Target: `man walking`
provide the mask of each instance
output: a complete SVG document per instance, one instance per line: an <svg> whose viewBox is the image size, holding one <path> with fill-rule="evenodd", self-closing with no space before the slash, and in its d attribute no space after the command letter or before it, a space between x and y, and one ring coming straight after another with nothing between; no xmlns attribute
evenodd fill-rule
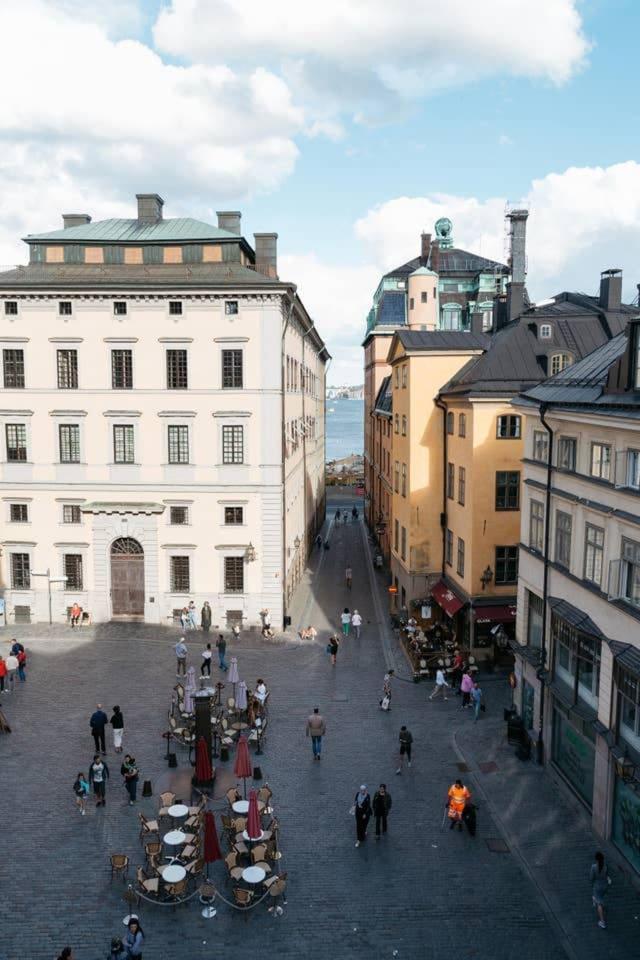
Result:
<svg viewBox="0 0 640 960"><path fill-rule="evenodd" d="M399 765L396 771L396 776L401 774L405 755L407 758L408 767L411 767L411 755L413 738L411 733L404 724L400 729L399 740L400 747L399 750Z"/></svg>
<svg viewBox="0 0 640 960"><path fill-rule="evenodd" d="M478 721L482 705L482 698L483 696L482 691L478 683L474 682L471 692L471 697L474 713L474 723Z"/></svg>
<svg viewBox="0 0 640 960"><path fill-rule="evenodd" d="M436 679L434 688L429 698L431 701L438 695L442 695L445 701L449 699L446 694L446 690L449 688L449 684L447 683L443 669L439 667L436 673Z"/></svg>
<svg viewBox="0 0 640 960"><path fill-rule="evenodd" d="M347 589L351 590L352 584L352 568L348 564L345 570L345 580Z"/></svg>
<svg viewBox="0 0 640 960"><path fill-rule="evenodd" d="M351 623L354 629L355 633L355 638L360 640L362 623L362 618L357 609L353 613L351 620Z"/></svg>
<svg viewBox="0 0 640 960"><path fill-rule="evenodd" d="M106 781L109 777L109 770L106 764L102 760L99 754L96 754L89 770L89 783L93 783L94 794L96 798L96 807L106 805L106 798L105 793Z"/></svg>
<svg viewBox="0 0 640 960"><path fill-rule="evenodd" d="M456 779L449 789L446 807L447 807L447 814L450 821L450 829L454 829L456 824L461 832L463 825L463 816L465 808L471 797L471 793L463 783L461 779Z"/></svg>
<svg viewBox="0 0 640 960"><path fill-rule="evenodd" d="M186 676L187 647L183 636L175 645L176 663L176 676Z"/></svg>
<svg viewBox="0 0 640 960"><path fill-rule="evenodd" d="M220 633L216 642L217 649L219 661L219 668L224 672L228 671L228 666L225 661L226 643L224 636Z"/></svg>
<svg viewBox="0 0 640 960"><path fill-rule="evenodd" d="M211 674L211 663L212 655L211 644L207 642L206 647L202 652L201 675L202 677L206 672L210 678Z"/></svg>
<svg viewBox="0 0 640 960"><path fill-rule="evenodd" d="M391 795L387 791L386 784L382 783L374 795L372 807L375 820L375 832L376 840L379 840L382 826L382 834L386 836L387 830L387 818L391 809L392 801Z"/></svg>
<svg viewBox="0 0 640 960"><path fill-rule="evenodd" d="M108 718L102 707L102 704L97 704L96 711L91 715L90 722L90 726L97 754L101 752L106 756L105 727L108 722Z"/></svg>
<svg viewBox="0 0 640 960"><path fill-rule="evenodd" d="M326 731L326 725L323 717L320 715L318 707L314 707L313 713L308 717L306 729L306 735L311 737L313 754L315 760L319 761L321 759L322 739Z"/></svg>

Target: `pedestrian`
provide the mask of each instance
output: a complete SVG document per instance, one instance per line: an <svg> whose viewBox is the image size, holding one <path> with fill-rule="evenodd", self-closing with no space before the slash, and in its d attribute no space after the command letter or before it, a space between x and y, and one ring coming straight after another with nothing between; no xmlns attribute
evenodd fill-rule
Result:
<svg viewBox="0 0 640 960"><path fill-rule="evenodd" d="M436 679L434 688L429 698L432 701L436 695L442 694L445 700L449 700L446 694L446 690L449 688L449 684L447 683L443 669L439 667L436 672Z"/></svg>
<svg viewBox="0 0 640 960"><path fill-rule="evenodd" d="M383 684L383 694L382 698L379 702L380 707L386 712L390 710L390 705L392 689L391 688L392 682L395 672L392 668L384 675Z"/></svg>
<svg viewBox="0 0 640 960"><path fill-rule="evenodd" d="M137 786L139 778L139 772L137 768L135 758L128 754L124 758L120 772L124 779L124 784L129 796L129 806L134 805L136 800Z"/></svg>
<svg viewBox="0 0 640 960"><path fill-rule="evenodd" d="M211 644L207 642L206 648L202 651L201 676L204 676L205 672L207 673L210 678L211 674L211 663L212 655Z"/></svg>
<svg viewBox="0 0 640 960"><path fill-rule="evenodd" d="M24 649L22 649L16 654L18 662L18 675L20 682L26 682L26 677L25 670L27 658Z"/></svg>
<svg viewBox="0 0 640 960"><path fill-rule="evenodd" d="M604 856L601 852L596 852L594 858L594 862L591 866L590 871L590 878L592 885L592 899L593 905L596 909L598 918L598 926L604 930L607 925L605 919L605 913L604 909L605 897L611 882Z"/></svg>
<svg viewBox="0 0 640 960"><path fill-rule="evenodd" d="M11 647L10 651L14 656L18 656L20 652L24 652L25 650L24 646L20 642L13 638L11 642Z"/></svg>
<svg viewBox="0 0 640 960"><path fill-rule="evenodd" d="M76 600L71 608L70 614L71 628L78 626L80 619L82 615L82 608Z"/></svg>
<svg viewBox="0 0 640 960"><path fill-rule="evenodd" d="M196 629L197 625L196 617L197 615L196 606L193 600L190 600L188 606L188 617L189 629Z"/></svg>
<svg viewBox="0 0 640 960"><path fill-rule="evenodd" d="M101 758L99 754L95 754L94 760L89 769L89 783L93 785L94 794L96 798L96 807L106 805L106 794L105 796L106 781L109 777L109 770L106 764Z"/></svg>
<svg viewBox="0 0 640 960"><path fill-rule="evenodd" d="M75 803L83 817L86 813L86 800L90 791L90 787L83 772L78 772L73 788L75 799Z"/></svg>
<svg viewBox="0 0 640 960"><path fill-rule="evenodd" d="M186 631L189 627L189 614L188 609L185 605L182 609L180 613L180 618L182 629Z"/></svg>
<svg viewBox="0 0 640 960"><path fill-rule="evenodd" d="M345 607L341 615L342 632L344 636L348 636L350 631L351 619L351 615L348 607Z"/></svg>
<svg viewBox="0 0 640 960"><path fill-rule="evenodd" d="M18 657L11 653L6 657L7 681L8 687L11 692L14 690L15 682L15 678L19 665Z"/></svg>
<svg viewBox="0 0 640 960"><path fill-rule="evenodd" d="M348 564L345 570L345 580L347 589L351 590L352 586L352 568Z"/></svg>
<svg viewBox="0 0 640 960"><path fill-rule="evenodd" d="M188 652L184 637L181 637L179 641L175 644L176 664L176 676L186 676L186 670L187 654Z"/></svg>
<svg viewBox="0 0 640 960"><path fill-rule="evenodd" d="M327 645L327 651L331 658L331 662L334 667L336 664L336 660L340 641L335 633L330 638Z"/></svg>
<svg viewBox="0 0 640 960"><path fill-rule="evenodd" d="M235 622L232 627L232 633L235 640L239 640L240 638L240 627L237 622Z"/></svg>
<svg viewBox="0 0 640 960"><path fill-rule="evenodd" d="M357 521L359 515L357 507L354 505L352 509L352 519L354 522Z"/></svg>
<svg viewBox="0 0 640 960"><path fill-rule="evenodd" d="M103 755L106 755L105 731L105 727L108 722L108 718L102 707L102 704L98 703L96 709L90 718L90 726L95 745L96 753L102 752Z"/></svg>
<svg viewBox="0 0 640 960"><path fill-rule="evenodd" d="M357 609L355 609L351 618L351 624L354 629L356 639L360 639L361 633L362 622L362 618Z"/></svg>
<svg viewBox="0 0 640 960"><path fill-rule="evenodd" d="M403 725L400 730L399 737L399 765L396 771L397 775L401 774L405 755L407 758L408 767L411 767L411 759L413 738L411 733L405 725Z"/></svg>
<svg viewBox="0 0 640 960"><path fill-rule="evenodd" d="M322 739L326 731L326 725L323 717L320 715L318 707L314 707L313 713L308 717L306 729L306 736L311 737L313 754L315 760L319 761L321 759Z"/></svg>
<svg viewBox="0 0 640 960"><path fill-rule="evenodd" d="M74 960L72 948L69 946L65 946L62 950L56 960Z"/></svg>
<svg viewBox="0 0 640 960"><path fill-rule="evenodd" d="M471 793L461 780L457 779L449 789L447 803L446 802L447 814L450 820L450 829L454 829L456 824L461 832L463 828L463 816L466 804L471 799Z"/></svg>
<svg viewBox="0 0 640 960"><path fill-rule="evenodd" d="M366 834L369 820L372 814L371 801L366 785L362 784L359 790L356 794L353 809L355 815L357 838L355 845L356 848L366 840Z"/></svg>
<svg viewBox="0 0 640 960"><path fill-rule="evenodd" d="M209 602L205 601L201 610L201 625L203 632L208 633L210 629L212 618L211 608Z"/></svg>
<svg viewBox="0 0 640 960"><path fill-rule="evenodd" d="M7 673L7 669L6 662L0 654L0 692L5 692L5 684Z"/></svg>
<svg viewBox="0 0 640 960"><path fill-rule="evenodd" d="M142 948L144 941L144 933L137 917L130 917L128 924L127 934L125 936L124 945L127 952L126 956L135 958L142 959Z"/></svg>
<svg viewBox="0 0 640 960"><path fill-rule="evenodd" d="M224 636L220 633L216 642L217 649L219 661L219 667L222 671L226 672L228 670L228 666L225 661L226 643Z"/></svg>
<svg viewBox="0 0 640 960"><path fill-rule="evenodd" d="M459 686L461 681L463 669L464 659L459 650L455 650L451 673L452 689L457 695Z"/></svg>
<svg viewBox="0 0 640 960"><path fill-rule="evenodd" d="M470 705L471 691L473 688L473 680L471 675L468 670L464 670L462 677L460 687L462 694L462 699L461 708L466 708Z"/></svg>
<svg viewBox="0 0 640 960"><path fill-rule="evenodd" d="M337 508L335 514L335 523L337 527L340 523L341 516L341 512L339 508Z"/></svg>
<svg viewBox="0 0 640 960"><path fill-rule="evenodd" d="M471 697L474 713L474 724L479 718L480 712L483 706L482 702L483 694L481 689L478 683L474 681L470 696Z"/></svg>
<svg viewBox="0 0 640 960"><path fill-rule="evenodd" d="M318 534L315 541L316 545L319 550L322 546L322 535Z"/></svg>
<svg viewBox="0 0 640 960"><path fill-rule="evenodd" d="M380 839L381 826L383 835L387 834L387 818L392 806L392 799L386 788L386 784L382 783L374 795L372 807L375 820L375 832L376 840Z"/></svg>
<svg viewBox="0 0 640 960"><path fill-rule="evenodd" d="M123 749L122 742L124 731L124 721L122 712L120 706L117 705L113 707L112 717L109 722L113 729L113 738L115 753L122 752Z"/></svg>

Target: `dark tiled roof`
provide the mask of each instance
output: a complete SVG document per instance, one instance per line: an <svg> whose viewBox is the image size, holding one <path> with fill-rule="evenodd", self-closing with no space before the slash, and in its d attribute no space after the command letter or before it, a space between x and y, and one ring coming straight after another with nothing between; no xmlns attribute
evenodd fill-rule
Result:
<svg viewBox="0 0 640 960"><path fill-rule="evenodd" d="M640 650L629 644L622 643L618 641L613 641L611 645L616 661L635 676L640 678Z"/></svg>
<svg viewBox="0 0 640 960"><path fill-rule="evenodd" d="M476 334L468 332L444 331L398 330L396 334L405 349L414 350L427 350L431 351L438 350L486 350L491 342L490 337L485 334Z"/></svg>
<svg viewBox="0 0 640 960"><path fill-rule="evenodd" d="M481 273L493 273L498 272L507 276L510 270L506 265L458 248L444 248L439 251L438 267L437 271L440 276L457 275L464 273L474 275ZM385 274L385 278L406 278L417 269L424 265L422 257L417 257Z"/></svg>
<svg viewBox="0 0 640 960"><path fill-rule="evenodd" d="M405 293L402 291L385 291L381 298L377 308L376 324L400 326L406 324L405 309Z"/></svg>
<svg viewBox="0 0 640 960"><path fill-rule="evenodd" d="M391 414L392 410L392 397L391 376L388 376L383 379L376 398L374 408L376 413L385 414Z"/></svg>
<svg viewBox="0 0 640 960"><path fill-rule="evenodd" d="M67 288L104 287L113 288L132 287L204 287L214 285L227 285L250 284L257 286L273 285L279 282L239 263L201 263L197 264L121 265L29 265L0 273L0 288Z"/></svg>
<svg viewBox="0 0 640 960"><path fill-rule="evenodd" d="M549 597L549 604L554 613L566 622L570 624L580 631L603 641L608 640L600 629L590 617L578 608L563 599Z"/></svg>

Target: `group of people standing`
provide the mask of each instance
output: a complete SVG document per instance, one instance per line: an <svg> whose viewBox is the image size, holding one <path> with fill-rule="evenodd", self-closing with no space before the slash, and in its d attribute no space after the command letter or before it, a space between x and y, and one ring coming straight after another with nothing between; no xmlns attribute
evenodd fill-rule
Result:
<svg viewBox="0 0 640 960"><path fill-rule="evenodd" d="M0 692L11 693L15 691L15 683L16 675L21 683L26 682L26 668L27 658L24 646L15 639L11 639L9 653L4 657L0 654Z"/></svg>
<svg viewBox="0 0 640 960"><path fill-rule="evenodd" d="M188 648L183 636L177 642L174 647L176 659L176 677L186 677L187 667ZM201 661L200 672L201 676L207 675L211 677L211 662L213 654L211 643L207 643L201 653ZM224 635L220 633L215 644L218 656L219 667L224 673L229 669L225 657L227 645Z"/></svg>
<svg viewBox="0 0 640 960"><path fill-rule="evenodd" d="M109 767L103 758L106 754L106 725L112 726L114 752L123 753L124 717L120 705L115 705L112 710L112 715L110 719L99 702L89 721L91 733L94 741L95 753L87 775L82 771L78 772L72 788L77 808L83 817L86 813L86 804L92 787L97 808L106 806L106 785L110 775ZM139 772L135 758L128 752L123 759L120 770L124 785L127 792L129 805L136 803Z"/></svg>
<svg viewBox="0 0 640 960"><path fill-rule="evenodd" d="M197 609L193 600L190 600L187 606L183 607L180 613L180 622L184 630L193 630L197 629ZM212 612L209 602L205 600L200 613L200 624L204 632L209 632L212 620Z"/></svg>

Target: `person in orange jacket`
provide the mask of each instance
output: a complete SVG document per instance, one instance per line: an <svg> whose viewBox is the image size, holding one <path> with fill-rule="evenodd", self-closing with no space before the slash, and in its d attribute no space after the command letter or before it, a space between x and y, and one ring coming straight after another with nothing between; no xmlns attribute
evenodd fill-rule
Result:
<svg viewBox="0 0 640 960"><path fill-rule="evenodd" d="M0 654L0 692L4 692L5 688L5 679L8 673L6 663L3 657Z"/></svg>
<svg viewBox="0 0 640 960"><path fill-rule="evenodd" d="M463 827L463 815L465 806L471 797L471 793L461 780L457 779L454 784L450 787L448 793L447 808L448 816L450 820L450 829L453 829L457 824L461 832Z"/></svg>

